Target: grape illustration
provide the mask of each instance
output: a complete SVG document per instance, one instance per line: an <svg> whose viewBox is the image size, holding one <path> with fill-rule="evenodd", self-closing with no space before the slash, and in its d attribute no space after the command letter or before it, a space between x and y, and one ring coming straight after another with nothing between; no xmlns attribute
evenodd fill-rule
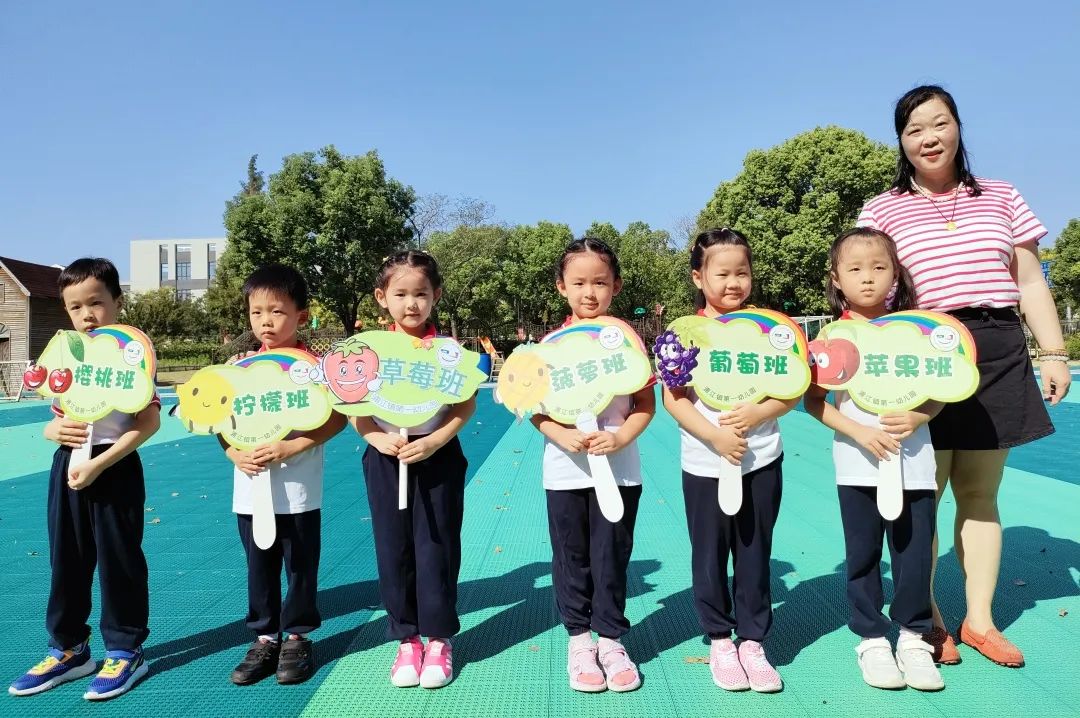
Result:
<svg viewBox="0 0 1080 718"><path fill-rule="evenodd" d="M658 358L657 364L662 381L670 388L682 387L692 380L691 372L697 365L697 357L700 350L697 346L684 347L675 332L668 330L657 337L654 346L654 352Z"/></svg>

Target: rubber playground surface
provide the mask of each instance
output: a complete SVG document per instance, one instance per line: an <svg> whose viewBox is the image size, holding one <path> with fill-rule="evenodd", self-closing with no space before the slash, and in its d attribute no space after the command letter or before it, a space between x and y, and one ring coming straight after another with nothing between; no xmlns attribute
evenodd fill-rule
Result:
<svg viewBox="0 0 1080 718"><path fill-rule="evenodd" d="M781 419L785 444L784 493L773 558L774 627L765 647L786 681L780 694L725 693L713 685L689 590L690 556L681 491L678 432L662 409L639 443L645 483L630 574L628 615L634 626L623 641L641 669L644 685L633 694L578 694L566 685L566 635L558 620L551 584L548 536L540 474L541 436L527 423L517 425L486 388L462 439L469 461L460 598L462 631L455 640L456 681L442 690L396 689L387 680L395 648L385 640L386 615L380 610L371 528L360 465L363 443L350 428L328 444L319 597L324 624L314 635L319 673L302 686L279 686L272 678L242 689L227 679L252 638L242 622L246 609L245 562L231 508L231 466L212 437L190 435L171 417L141 453L146 470L147 500L144 547L150 567L151 634L145 646L151 674L134 691L108 703L92 705L81 698L89 678L29 698L0 697L5 716L189 716L617 716L621 718L737 714L780 716L1080 716L1080 452L1080 403L1073 398L1051 410L1057 434L1012 451L999 499L1006 542L994 612L1000 628L1026 652L1027 666L1017 670L999 668L962 645L963 664L941 669L948 687L940 693L874 690L861 682L853 650L856 640L846 627L842 536L832 470L830 432L799 410ZM52 450L40 433L50 416L47 404L27 402L0 406L0 599L6 648L0 655L0 678L9 682L44 656L49 564L45 519L46 485ZM953 630L963 617L962 581L952 545L953 500L947 495L941 510L939 601ZM104 656L94 612L94 656Z"/></svg>

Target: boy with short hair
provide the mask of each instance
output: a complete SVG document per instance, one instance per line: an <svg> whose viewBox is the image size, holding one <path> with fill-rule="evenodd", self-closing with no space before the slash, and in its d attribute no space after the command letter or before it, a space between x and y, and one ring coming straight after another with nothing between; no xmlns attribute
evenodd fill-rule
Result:
<svg viewBox="0 0 1080 718"><path fill-rule="evenodd" d="M320 541L324 443L346 426L345 416L335 412L322 427L308 432L294 432L285 439L245 451L230 446L221 440L227 456L235 463L233 510L237 515L240 536L247 557L249 605L246 624L257 635L243 660L232 673L231 681L239 686L253 684L274 673L281 684L301 683L311 677L315 670L313 647L306 635L320 626L321 620L316 602ZM287 348L308 349L297 339L297 328L308 320L308 295L304 279L295 269L282 265L271 265L258 269L248 278L243 287L251 329L262 342L261 351ZM253 538L251 479L270 466L276 527L276 542L267 550L258 549ZM281 572L284 564L288 587L283 603L281 595Z"/></svg>
<svg viewBox="0 0 1080 718"><path fill-rule="evenodd" d="M130 690L148 671L141 647L149 632L148 568L142 548L145 495L143 468L136 449L160 428L160 399L155 395L149 407L133 415L115 411L94 423L92 439L86 424L65 418L58 401L53 402L54 419L44 429L45 438L60 445L54 456L48 487L48 529L50 550L51 584L46 619L50 647L46 658L9 686L10 695L32 695L92 673L96 667L89 648L91 597L94 569L98 565L101 591L101 632L106 648L106 661L83 697L91 701L110 698ZM62 270L58 281L63 304L75 330L85 333L116 322L122 303L122 293L116 268L108 259L82 258ZM70 453L91 438L91 459L69 471Z"/></svg>

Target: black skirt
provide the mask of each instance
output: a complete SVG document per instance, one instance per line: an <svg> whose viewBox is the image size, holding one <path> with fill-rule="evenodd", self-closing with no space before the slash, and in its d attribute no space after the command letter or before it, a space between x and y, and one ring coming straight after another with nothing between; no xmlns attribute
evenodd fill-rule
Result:
<svg viewBox="0 0 1080 718"><path fill-rule="evenodd" d="M972 334L977 352L977 363L980 374L978 389L973 396L961 402L947 404L930 423L932 443L936 450L960 449L971 450L1008 449L1043 437L1055 432L1035 377L1020 319L1014 310L1005 308L963 308L949 312L963 323Z"/></svg>

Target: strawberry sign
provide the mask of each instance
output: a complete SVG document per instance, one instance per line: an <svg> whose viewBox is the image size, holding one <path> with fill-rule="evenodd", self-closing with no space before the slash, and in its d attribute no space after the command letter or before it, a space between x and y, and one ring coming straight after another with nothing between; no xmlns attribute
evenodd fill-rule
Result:
<svg viewBox="0 0 1080 718"><path fill-rule="evenodd" d="M330 391L332 409L348 416L373 416L400 427L414 427L428 421L445 405L463 402L472 397L486 378L486 373L479 369L480 355L464 348L450 337L418 339L402 332L367 331L335 343L321 359L313 376Z"/></svg>

